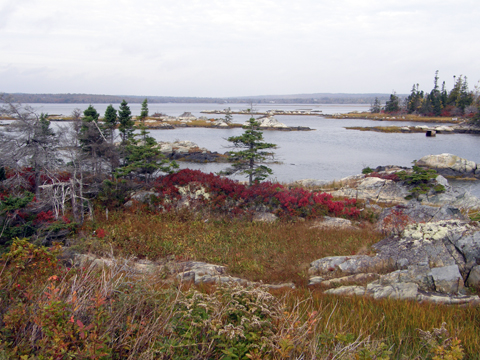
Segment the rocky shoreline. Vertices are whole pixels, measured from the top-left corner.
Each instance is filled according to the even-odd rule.
[[[174,117],[164,116],[154,120],[149,119],[144,122],[145,126],[150,129],[174,129],[180,127],[205,127],[215,129],[225,129],[246,126],[248,122],[242,124],[227,122],[224,118],[216,119],[208,119],[204,117],[197,118],[190,113],[185,113],[178,117]],[[291,127],[281,123],[271,115],[266,115],[255,120],[260,124],[260,130],[298,131],[311,131],[311,128],[302,126],[297,126]]]
[[[434,136],[437,134],[480,134],[480,128],[467,125],[463,124],[459,125],[445,126],[447,125],[437,126],[428,126],[424,125],[416,126],[387,126],[365,127],[346,127],[346,129],[351,130],[369,131],[391,133],[424,133],[428,136]]]
[[[212,152],[204,148],[199,147],[197,144],[187,140],[181,141],[178,140],[173,142],[159,142],[157,146],[161,152],[167,159],[172,160],[198,163],[217,162],[228,162],[228,153],[221,154],[217,152]]]
[[[246,115],[261,115],[265,116],[284,115],[298,115],[319,116],[323,116],[321,110],[272,110],[262,111],[240,110],[236,111],[228,110],[230,111],[224,110],[207,110],[201,111],[201,113],[210,114],[222,114],[226,115],[227,113],[231,114]]]
[[[451,187],[443,176],[439,175],[430,180],[429,189],[414,198],[409,197],[415,184],[397,178],[399,173],[413,174],[415,170],[392,166],[378,167],[373,173],[352,176],[341,180],[338,187],[328,191],[337,198],[354,198],[364,203],[364,210],[376,215],[375,227],[386,236],[366,254],[332,256],[315,260],[308,266],[308,287],[330,294],[342,296],[368,296],[378,299],[385,298],[424,301],[453,305],[480,304],[480,297],[471,293],[473,289],[480,289],[480,224],[468,217],[469,211],[480,211],[480,199],[470,195],[467,191]],[[256,285],[250,281],[230,275],[226,266],[193,261],[179,262],[167,259],[159,262],[141,260],[135,261],[124,261],[127,266],[139,274],[163,273],[167,282],[184,281],[202,284],[233,282],[245,285]],[[477,165],[470,161],[448,154],[428,156],[418,162],[426,168],[471,175],[477,173]],[[362,224],[341,218],[325,217],[314,222],[311,226],[320,230],[340,228],[356,231]],[[75,255],[74,262],[80,266],[86,261],[93,262],[100,266],[107,266],[113,260],[87,255]],[[180,153],[187,153],[189,142],[162,143],[162,151],[169,152],[176,150]],[[278,219],[274,214],[257,211],[252,221],[274,222]],[[323,182],[311,180],[302,180],[298,184],[318,187],[320,192],[328,190]],[[144,191],[130,197],[138,201],[148,201],[150,193]],[[268,284],[268,288],[295,288],[294,283]],[[179,204],[189,204],[189,193],[182,192],[184,199],[179,200]]]

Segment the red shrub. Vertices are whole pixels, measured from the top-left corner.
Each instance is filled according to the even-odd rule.
[[[104,229],[100,228],[98,229],[97,229],[95,233],[96,233],[96,237],[101,238],[101,239],[105,237],[106,235],[106,233]]]
[[[33,224],[36,225],[43,223],[51,223],[55,221],[54,215],[53,214],[51,210],[50,210],[46,212],[43,211],[39,213],[33,221]]]
[[[328,194],[308,191],[302,188],[288,189],[277,183],[266,182],[255,184],[249,187],[230,179],[212,174],[207,174],[197,170],[184,169],[174,174],[158,178],[155,184],[155,188],[161,195],[158,202],[167,209],[171,207],[171,200],[177,200],[181,198],[178,188],[189,185],[191,190],[203,188],[209,195],[209,199],[197,199],[196,201],[216,211],[228,212],[233,215],[240,215],[258,207],[266,208],[282,217],[310,217],[329,214],[336,216],[357,217],[359,213],[355,200],[332,201],[333,197]]]
[[[400,179],[396,173],[387,174],[383,173],[382,174],[377,172],[373,172],[365,176],[368,177],[375,177],[380,178],[385,180],[400,181]]]

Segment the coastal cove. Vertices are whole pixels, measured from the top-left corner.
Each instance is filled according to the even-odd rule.
[[[294,110],[319,110],[323,116],[292,115],[286,116],[276,115],[277,120],[289,126],[307,126],[315,131],[300,132],[264,131],[265,141],[279,145],[275,152],[275,160],[279,162],[270,165],[274,172],[271,180],[290,182],[302,179],[333,180],[360,173],[363,168],[388,165],[411,166],[412,162],[430,154],[450,153],[480,164],[479,135],[461,134],[441,134],[427,139],[423,133],[385,133],[352,131],[344,128],[351,126],[391,126],[393,122],[355,119],[335,119],[324,115],[368,110],[369,105],[298,105],[262,104],[253,106],[257,111],[266,111],[271,109]],[[227,137],[241,135],[242,129],[177,128],[170,130],[151,130],[151,136],[160,141],[189,140],[209,150],[223,153],[229,150]],[[149,106],[150,113],[159,112],[169,115],[177,116],[187,111],[198,117],[207,115],[200,112],[204,110],[222,110],[229,107],[234,111],[244,109],[246,104],[175,104],[153,104]],[[79,108],[83,111],[87,106],[83,104],[29,104],[39,112],[69,115],[74,108]],[[225,168],[225,164],[209,163],[205,164],[189,163],[180,163],[181,168],[199,169],[205,172],[219,172]],[[480,197],[480,185],[476,182],[465,181],[460,184],[470,188],[472,193]],[[233,115],[233,123],[242,123],[248,120],[249,115]],[[395,121],[394,126],[417,126],[423,123],[401,122]],[[108,104],[93,104],[102,116]],[[140,104],[131,104],[132,114],[137,116],[140,112]],[[211,117],[221,117],[221,115],[211,115]]]

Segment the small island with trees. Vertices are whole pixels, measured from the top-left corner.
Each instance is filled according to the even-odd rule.
[[[454,77],[454,86],[450,91],[446,90],[445,81],[439,86],[438,70],[435,74],[433,88],[429,93],[419,89],[419,84],[414,84],[410,94],[402,99],[394,91],[383,106],[377,97],[372,103],[369,113],[352,113],[332,116],[339,119],[346,118],[367,119],[379,121],[400,121],[453,124],[452,130],[442,130],[446,133],[464,132],[478,133],[478,128],[480,124],[480,98],[479,89],[470,90],[466,76]],[[393,132],[425,132],[425,128],[405,127],[379,127],[349,127],[348,129],[368,131]]]

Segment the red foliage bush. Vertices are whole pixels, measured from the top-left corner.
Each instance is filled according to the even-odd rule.
[[[213,210],[227,212],[233,215],[241,215],[256,209],[267,209],[282,217],[311,217],[325,215],[343,216],[356,218],[360,213],[354,199],[345,199],[341,201],[334,201],[331,195],[324,193],[314,192],[299,188],[289,189],[280,184],[268,182],[258,183],[249,187],[236,181],[213,174],[207,174],[197,170],[185,169],[173,174],[158,178],[155,184],[156,191],[161,194],[157,202],[167,209],[171,206],[171,200],[178,200],[182,197],[178,188],[188,185],[192,193],[196,190],[204,189],[208,194],[208,199],[198,197],[197,201]]]
[[[24,179],[28,185],[24,190],[33,191],[35,187],[35,173],[33,167],[24,167],[18,171],[11,169],[6,169],[6,178],[10,179],[17,176]],[[51,184],[55,182],[66,182],[70,180],[71,174],[67,172],[63,171],[55,174],[55,179],[49,177],[42,173],[39,178],[39,185]]]
[[[373,172],[365,176],[368,177],[375,177],[386,180],[399,181],[401,180],[397,174],[396,173],[386,174],[382,174],[377,172]]]
[[[96,237],[101,239],[105,237],[106,235],[106,233],[104,229],[100,228],[98,229],[97,229],[95,233],[96,233]]]
[[[51,223],[55,221],[55,218],[52,211],[50,210],[46,212],[43,211],[39,213],[33,221],[33,224],[36,225],[43,223]]]

